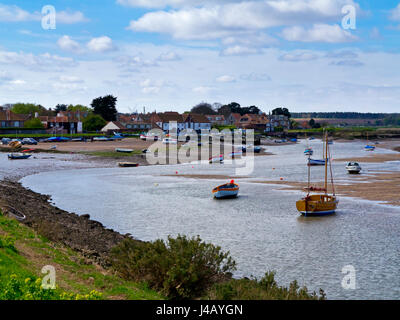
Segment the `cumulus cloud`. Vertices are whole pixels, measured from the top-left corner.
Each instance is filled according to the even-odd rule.
[[[117,4],[118,3],[125,6],[135,7],[154,8],[163,8],[168,6],[175,7],[179,7],[193,5],[197,6],[200,5],[216,3],[231,2],[240,2],[244,0],[117,0]]]
[[[96,52],[105,52],[114,51],[116,48],[113,43],[111,38],[110,38],[106,36],[102,36],[100,37],[91,39],[87,44],[87,48],[91,51]]]
[[[249,73],[247,74],[242,74],[240,77],[240,79],[248,81],[271,81],[271,78],[268,74],[264,73]]]
[[[238,45],[234,45],[236,46],[232,46],[225,48],[221,51],[221,55],[225,56],[244,55],[258,54],[261,53],[261,49],[259,48],[249,47]]]
[[[343,29],[338,25],[316,24],[310,29],[306,29],[300,26],[289,27],[282,30],[282,37],[288,41],[309,42],[341,43],[356,41],[358,38],[350,33],[350,32]]]
[[[161,80],[158,80],[154,81],[148,78],[146,79],[145,79],[140,82],[141,92],[145,94],[152,94],[159,93],[162,88],[162,87],[166,86],[165,82]]]
[[[77,62],[73,59],[68,57],[62,57],[57,55],[53,55],[48,53],[37,55],[30,53],[19,52],[5,51],[0,51],[0,64],[10,65],[23,66],[27,67],[33,70],[41,70],[51,68],[56,71],[62,70],[67,67],[72,67],[77,66]]]
[[[168,34],[177,39],[190,40],[202,40],[223,38],[242,33],[254,32],[274,27],[307,23],[323,23],[338,20],[341,16],[341,8],[346,4],[351,4],[359,8],[352,0],[272,0],[268,1],[250,1],[202,7],[187,7],[178,10],[149,12],[138,19],[131,21],[128,29],[140,32],[152,32]]]
[[[197,86],[199,87],[195,87],[191,90],[195,93],[201,94],[203,95],[208,94],[214,90],[214,88],[213,87],[205,86]]]
[[[31,13],[15,5],[8,5],[0,4],[0,22],[12,22],[35,21],[40,21],[42,18],[42,14],[37,11]],[[89,21],[82,12],[78,11],[72,11],[69,10],[65,11],[56,11],[56,23],[65,24],[72,24]]]
[[[42,18],[38,12],[32,13],[29,12],[22,9],[15,5],[6,5],[0,4],[0,21],[3,22],[15,22],[30,21],[34,20],[38,21]]]
[[[71,39],[69,36],[65,35],[64,34],[57,42],[58,46],[63,50],[69,51],[72,52],[77,53],[81,51],[81,47],[80,47],[79,43]]]
[[[279,60],[284,61],[294,62],[315,60],[320,58],[320,55],[312,51],[305,51],[297,50],[295,51],[282,54],[279,58]]]
[[[73,76],[61,75],[63,76],[58,77],[58,79],[60,82],[67,83],[81,83],[85,82],[79,77]]]
[[[78,23],[85,22],[89,21],[82,12],[78,11],[73,12],[71,11],[57,11],[56,14],[56,21],[57,23],[66,24],[73,24]]]
[[[235,82],[236,80],[236,78],[232,76],[228,75],[223,75],[216,78],[217,83],[218,82],[225,83]]]
[[[136,56],[120,56],[114,59],[118,64],[120,68],[124,69],[126,71],[131,71],[135,72],[139,71],[144,68],[158,66],[157,62],[154,61],[149,59],[145,59],[138,55],[134,55]]]

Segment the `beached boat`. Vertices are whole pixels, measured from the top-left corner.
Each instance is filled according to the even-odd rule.
[[[313,159],[309,158],[308,161],[308,166],[324,166],[326,162],[324,159],[320,160],[321,159]]]
[[[11,153],[7,155],[10,160],[18,160],[27,159],[31,157],[32,155],[33,154],[23,153]]]
[[[307,193],[306,197],[296,202],[296,208],[302,215],[307,216],[322,216],[327,215],[334,214],[337,208],[338,202],[335,193],[331,164],[331,161],[325,161],[325,173],[324,188],[318,188],[311,186],[310,181],[310,166],[308,166],[308,185],[306,189]],[[332,195],[328,195],[328,163],[330,164],[330,168]],[[330,155],[327,133],[326,135],[325,143],[324,143],[326,158],[329,159]],[[316,193],[318,194],[311,194]]]
[[[306,148],[304,152],[304,153],[306,156],[310,156],[313,155],[313,149],[311,148]]]
[[[224,159],[223,155],[218,155],[220,156],[216,156],[209,158],[209,162],[210,164],[215,163],[223,163]]]
[[[358,174],[360,173],[362,169],[360,165],[356,162],[349,162],[346,167],[346,171],[347,170],[349,174]]]
[[[223,185],[221,185],[213,189],[212,191],[214,198],[219,199],[236,198],[239,192],[239,185],[234,183],[234,180],[231,180],[231,182]]]
[[[116,148],[115,150],[116,152],[125,153],[131,153],[135,150],[131,149],[126,149],[120,148]]]
[[[243,154],[242,150],[239,151],[239,150],[235,151],[234,151],[229,154],[229,156],[233,159],[241,157]]]
[[[367,144],[364,148],[365,151],[373,151],[377,148],[373,145],[369,145],[368,131],[367,133]]]
[[[167,138],[163,139],[162,143],[165,144],[177,144],[177,140],[175,139],[170,138]]]
[[[120,162],[117,164],[121,167],[138,167],[139,165],[138,163],[128,162]]]
[[[255,153],[259,153],[261,152],[261,148],[260,146],[256,146],[251,145],[247,146],[242,146],[242,153],[246,153],[248,151],[253,151]]]

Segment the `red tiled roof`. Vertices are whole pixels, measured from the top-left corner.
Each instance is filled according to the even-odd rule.
[[[29,115],[21,114],[17,114],[9,110],[0,110],[0,120],[3,121],[25,121],[31,116]]]

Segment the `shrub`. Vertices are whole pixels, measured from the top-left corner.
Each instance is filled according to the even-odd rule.
[[[137,281],[146,281],[153,288],[160,291],[167,296],[174,299],[189,299],[197,297],[201,295],[216,282],[226,278],[230,276],[230,272],[234,270],[236,264],[229,255],[229,252],[223,253],[220,247],[204,242],[198,237],[188,238],[185,236],[180,235],[175,239],[169,236],[167,241],[159,240],[147,243],[135,241],[131,239],[126,239],[113,249],[111,255],[111,262],[114,268],[126,279]]]
[[[299,288],[297,281],[293,281],[288,288],[284,287],[278,286],[275,280],[275,272],[267,272],[261,280],[243,278],[245,279],[232,279],[229,281],[222,283],[215,284],[207,294],[207,299],[218,300],[316,300],[318,299],[325,300],[325,294],[321,289],[319,297],[315,292],[309,293],[306,287]]]
[[[8,281],[3,284],[0,290],[0,300],[99,300],[102,298],[102,294],[94,290],[87,294],[83,295],[66,292],[63,292],[58,289],[50,290],[52,289],[42,289],[42,279],[40,278],[35,279],[29,278],[23,279],[14,274],[9,277]]]
[[[16,253],[18,252],[16,248],[15,247],[15,239],[9,236],[0,236],[0,248],[7,249],[8,249]]]

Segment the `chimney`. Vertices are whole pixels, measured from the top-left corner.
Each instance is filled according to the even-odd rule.
[[[6,110],[6,120],[9,121],[11,120],[11,111],[10,110]]]
[[[38,112],[35,112],[35,118],[38,118],[39,116]]]

